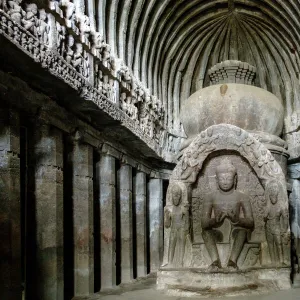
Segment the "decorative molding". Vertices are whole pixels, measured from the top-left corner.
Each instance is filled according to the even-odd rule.
[[[92,32],[89,18],[83,14],[76,12],[75,4],[68,0],[58,1],[50,1],[48,7],[39,8],[35,3],[24,4],[21,0],[8,1],[8,6],[2,6],[3,10],[0,9],[0,33],[50,73],[63,81],[76,90],[81,97],[96,104],[98,108],[102,110],[115,120],[120,121],[122,125],[129,129],[159,155],[164,151],[168,152],[168,147],[164,148],[168,139],[168,131],[163,127],[164,121],[164,109],[160,100],[150,94],[143,84],[134,77],[128,67],[120,60],[113,57],[109,45],[105,43],[102,35],[98,32]],[[120,107],[117,106],[120,101]]]

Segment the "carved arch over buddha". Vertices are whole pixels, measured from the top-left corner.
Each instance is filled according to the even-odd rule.
[[[190,185],[194,183],[205,161],[211,153],[224,150],[238,152],[242,157],[246,159],[250,166],[252,167],[264,188],[265,188],[268,182],[275,179],[281,182],[285,191],[286,189],[285,177],[280,166],[271,153],[264,145],[257,140],[248,132],[238,127],[227,124],[221,124],[217,125],[214,125],[201,132],[192,142],[184,152],[173,172],[171,177],[171,181],[179,181]],[[286,197],[286,203],[288,203],[288,197]]]
[[[187,258],[192,261],[195,253],[193,237],[194,230],[197,229],[194,220],[195,216],[194,207],[191,199],[194,187],[200,175],[202,176],[208,162],[215,156],[219,158],[229,153],[233,153],[243,159],[245,166],[246,164],[251,171],[263,190],[263,193],[259,201],[263,201],[258,209],[257,204],[257,200],[254,206],[256,230],[253,239],[248,241],[249,250],[255,242],[258,248],[252,249],[259,251],[261,242],[266,241],[263,237],[267,232],[267,228],[273,226],[266,226],[273,222],[269,212],[272,206],[269,199],[270,187],[274,190],[273,183],[277,184],[279,191],[275,196],[281,200],[276,202],[276,206],[281,206],[278,210],[272,210],[278,220],[286,213],[288,213],[288,201],[285,177],[283,172],[280,166],[268,149],[248,132],[235,126],[226,124],[222,124],[212,126],[199,134],[185,151],[173,172],[170,183],[167,195],[167,204],[166,209],[172,212],[172,195],[174,186],[180,186],[182,197],[182,203],[185,207],[189,206],[191,222],[191,230],[190,234],[184,233],[192,243],[185,243],[185,259],[178,264],[185,267]],[[171,237],[165,230],[165,245],[171,244],[166,240]],[[273,244],[272,239],[275,233],[269,231],[269,239]],[[169,261],[166,254],[163,261]],[[258,213],[256,212],[263,207],[262,212]],[[242,259],[246,260],[247,252]],[[289,231],[286,226],[287,235]],[[270,250],[273,247],[269,245]],[[165,251],[165,255],[167,250],[167,245]],[[259,252],[256,252],[257,257]]]

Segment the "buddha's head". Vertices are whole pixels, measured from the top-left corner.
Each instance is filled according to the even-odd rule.
[[[177,206],[181,203],[182,197],[182,192],[181,188],[177,185],[174,185],[172,188],[172,199],[173,205]]]
[[[221,190],[227,192],[235,188],[237,177],[237,171],[235,167],[228,159],[225,159],[225,160],[221,162],[221,164],[216,167],[216,175],[217,183],[218,185]]]

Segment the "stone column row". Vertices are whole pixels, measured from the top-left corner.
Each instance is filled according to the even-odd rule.
[[[150,258],[151,272],[157,271],[161,261],[160,252],[162,245],[162,179],[151,179],[147,182],[146,173],[138,170],[133,178],[132,166],[125,162],[121,163],[120,168],[116,171],[116,158],[106,153],[100,153],[100,160],[96,166],[96,174],[93,174],[93,148],[82,141],[80,135],[76,134],[73,140],[72,161],[72,188],[74,255],[74,296],[80,296],[94,293],[94,254],[94,245],[93,228],[94,224],[93,201],[98,199],[100,206],[100,276],[102,290],[113,288],[116,284],[116,251],[121,251],[121,283],[127,283],[133,280],[133,238],[136,239],[136,256],[137,277],[147,276],[147,244],[146,215],[147,209],[149,214],[150,246]],[[64,300],[64,191],[64,146],[63,131],[40,121],[33,129],[29,144],[29,199],[32,211],[28,222],[32,223],[29,234],[35,234],[31,239],[31,250],[34,249],[34,253],[27,253],[28,257],[34,254],[32,266],[27,265],[27,268],[32,268],[31,288],[35,288],[34,292],[29,295],[40,300]],[[21,280],[20,177],[19,121],[17,114],[4,112],[0,117],[4,128],[0,137],[0,157],[1,201],[0,210],[1,238],[0,254],[2,258],[0,266],[1,281],[0,288],[1,297],[20,300],[22,295]],[[120,224],[121,248],[116,250],[116,201],[120,201]],[[93,188],[95,179],[99,183],[99,194],[95,195]],[[136,236],[133,237],[133,212],[136,217]]]
[[[150,179],[148,183],[146,173],[138,170],[133,178],[132,166],[122,162],[119,169],[116,172],[116,158],[110,155],[103,154],[97,167],[100,187],[99,199],[100,203],[101,235],[101,290],[112,288],[116,285],[116,251],[120,251],[121,263],[121,283],[130,283],[133,279],[133,239],[136,238],[136,259],[137,277],[143,277],[147,275],[147,236],[146,223],[147,219],[146,214],[148,209],[149,219],[149,225],[150,237],[148,246],[150,250],[150,272],[156,272],[161,264],[163,241],[163,192],[161,179]],[[116,201],[120,201],[120,237],[121,235],[120,249],[116,249]],[[133,236],[133,225],[136,225],[136,237]],[[136,224],[133,224],[133,212],[137,218],[135,218]]]

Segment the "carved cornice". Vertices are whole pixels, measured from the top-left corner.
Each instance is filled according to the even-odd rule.
[[[155,97],[150,95],[148,90],[132,75],[128,67],[121,61],[114,58],[110,52],[110,47],[101,40],[99,45],[99,34],[86,29],[80,22],[87,22],[86,16],[80,14],[79,30],[73,21],[64,16],[65,11],[58,7],[56,2],[50,2],[48,7],[39,8],[36,4],[24,4],[17,0],[10,3],[0,11],[0,34],[10,41],[50,73],[70,86],[84,99],[93,102],[99,108],[131,131],[160,156],[164,146],[167,150],[168,133],[163,126],[164,111],[160,101]],[[119,99],[115,99],[116,94],[127,103],[118,107]],[[67,39],[71,40],[73,44],[67,44]],[[93,36],[92,45],[88,42]],[[73,4],[69,0],[66,4]],[[98,44],[94,41],[98,37]]]

